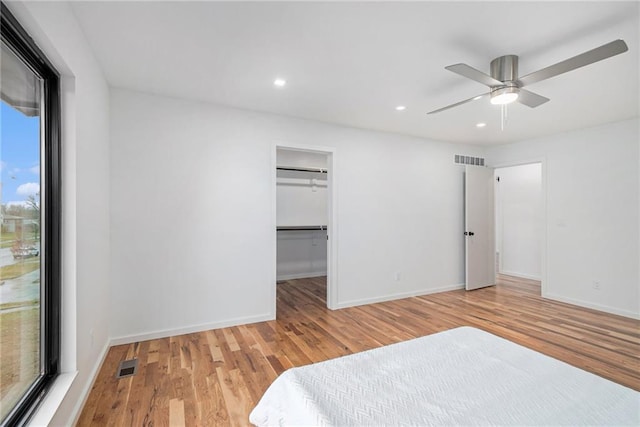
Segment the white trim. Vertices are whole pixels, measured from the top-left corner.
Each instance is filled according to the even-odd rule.
[[[292,280],[304,278],[312,278],[326,276],[328,272],[324,271],[321,271],[317,272],[304,273],[290,274],[277,276],[277,281]]]
[[[61,343],[60,368],[61,372],[74,372],[77,368],[77,310],[77,201],[77,185],[76,168],[71,166],[77,164],[76,157],[77,148],[76,129],[77,107],[75,97],[75,77],[62,75],[60,79],[60,89],[62,117],[61,134],[63,147],[61,151],[63,167],[62,172],[62,221],[61,240],[62,244],[61,325]]]
[[[36,411],[33,417],[29,420],[28,425],[33,426],[45,426],[49,425],[56,412],[69,391],[78,373],[79,372],[76,371],[72,372],[62,373],[55,378],[54,383],[48,391],[44,399]]]
[[[516,160],[509,162],[505,162],[496,164],[490,166],[495,169],[513,167],[533,164],[538,163],[542,163],[546,160],[545,157],[537,157],[529,159],[521,160]]]
[[[272,260],[270,263],[271,268],[270,277],[268,278],[269,290],[270,314],[272,318],[276,318],[276,312],[277,290],[276,286],[277,282],[277,244],[278,240],[277,231],[277,146],[275,143],[271,148],[271,166],[270,170],[271,176],[271,183],[270,188],[271,192],[271,227],[272,231],[270,235],[272,239],[271,245],[272,249]]]
[[[317,146],[275,142],[272,147],[272,162],[271,169],[272,183],[271,187],[272,213],[272,245],[273,251],[272,270],[270,279],[272,284],[271,289],[272,310],[275,318],[276,306],[276,290],[277,274],[276,270],[277,260],[277,233],[276,229],[277,223],[276,205],[277,201],[276,195],[277,179],[276,169],[277,163],[277,149],[318,153],[327,155],[327,208],[328,212],[327,221],[328,235],[327,250],[327,292],[326,299],[328,308],[333,310],[339,308],[338,303],[337,258],[338,236],[337,205],[337,174],[335,164],[336,160],[335,156],[336,152],[336,147]]]
[[[195,325],[180,328],[160,330],[146,333],[116,337],[111,339],[110,346],[127,344],[155,339],[163,338],[187,334],[211,330],[266,321],[274,320],[276,318],[271,312],[263,315],[243,317],[237,318],[211,323]]]
[[[508,271],[503,270],[498,272],[501,274],[521,278],[539,281],[541,280],[541,277],[524,273]]]
[[[357,300],[353,300],[339,303],[336,308],[340,309],[345,308],[370,304],[382,302],[391,301],[407,298],[432,294],[456,290],[460,290],[465,288],[465,284],[457,284],[453,285],[431,289],[426,289],[402,293],[392,294],[384,296]]]
[[[634,319],[640,320],[640,313],[636,313],[631,311],[618,309],[619,308],[610,307],[605,305],[597,304],[576,299],[566,297],[555,294],[549,294],[543,293],[541,297],[577,306],[591,309],[611,314],[617,315]]]

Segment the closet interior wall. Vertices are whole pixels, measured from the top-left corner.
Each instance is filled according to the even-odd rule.
[[[536,280],[542,280],[542,249],[544,229],[542,190],[542,163],[532,163],[495,169],[496,183],[496,248],[498,255],[498,273]]]
[[[277,149],[277,166],[316,170],[318,171],[292,170],[277,170],[276,193],[277,203],[276,207],[277,239],[277,264],[276,273],[278,281],[309,277],[325,276],[327,272],[327,172],[327,156],[323,154],[291,150]],[[294,230],[289,228],[304,228]]]

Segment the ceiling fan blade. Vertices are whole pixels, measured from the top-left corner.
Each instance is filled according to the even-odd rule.
[[[491,87],[496,86],[500,86],[504,85],[504,83],[466,64],[460,63],[444,67],[446,69],[462,76],[473,80],[488,86]]]
[[[623,40],[619,39],[573,57],[519,78],[519,82],[520,86],[524,86],[544,80],[576,69],[602,60],[622,53],[629,49]]]
[[[486,93],[479,95],[453,104],[452,104],[442,108],[428,112],[427,114],[432,114],[440,112],[460,105],[477,100],[478,100],[490,94],[491,93]]]
[[[550,99],[545,97],[529,91],[521,88],[519,91],[519,95],[517,99],[518,102],[529,107],[534,108],[549,101]]]

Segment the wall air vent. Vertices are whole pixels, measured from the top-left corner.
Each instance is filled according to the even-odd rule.
[[[117,371],[116,378],[121,378],[131,376],[136,374],[138,365],[138,359],[133,359],[127,360],[121,362]]]
[[[485,164],[485,160],[484,158],[476,157],[461,155],[455,155],[454,158],[454,163],[457,164],[469,165],[484,166]]]

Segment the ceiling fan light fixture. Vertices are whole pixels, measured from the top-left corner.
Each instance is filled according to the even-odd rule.
[[[493,90],[491,93],[491,98],[490,103],[496,105],[504,105],[509,104],[516,101],[519,95],[517,87],[510,86]]]

